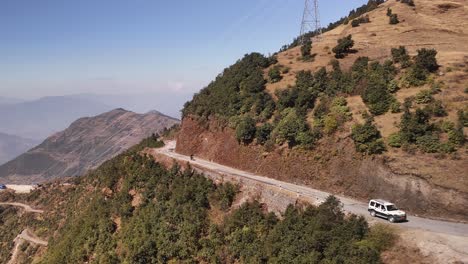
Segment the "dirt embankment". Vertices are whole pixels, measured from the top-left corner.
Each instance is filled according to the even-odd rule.
[[[323,139],[314,151],[306,151],[295,149],[280,148],[268,153],[262,146],[245,146],[238,144],[233,130],[222,126],[215,121],[211,121],[205,124],[201,124],[192,119],[187,118],[183,120],[181,130],[178,136],[176,151],[181,154],[198,156],[212,161],[281,180],[299,183],[334,193],[347,195],[364,200],[371,198],[381,198],[393,201],[411,213],[431,217],[468,221],[468,193],[453,188],[437,185],[430,181],[430,175],[419,175],[414,173],[414,169],[399,167],[398,171],[394,168],[397,160],[388,161],[387,156],[364,157],[355,152],[352,140],[348,137],[342,137]]]

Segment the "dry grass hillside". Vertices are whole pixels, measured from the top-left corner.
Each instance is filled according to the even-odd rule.
[[[277,62],[263,69],[263,78],[269,80],[265,90],[271,95],[277,107],[273,117],[259,122],[274,124],[267,143],[259,144],[258,137],[250,143],[240,144],[239,133],[242,137],[248,122],[235,122],[244,118],[243,109],[229,113],[231,99],[236,97],[236,86],[231,84],[240,77],[236,75],[253,59],[248,57],[225,73],[224,78],[203,90],[184,110],[185,115],[177,139],[176,151],[188,155],[192,154],[227,165],[286,181],[296,182],[337,193],[341,193],[365,200],[371,197],[378,197],[391,200],[403,205],[412,213],[467,221],[468,183],[468,150],[462,139],[468,132],[467,127],[457,130],[460,140],[456,148],[445,150],[438,147],[453,142],[454,126],[464,125],[464,117],[458,118],[459,110],[468,110],[468,2],[460,0],[446,1],[414,0],[415,7],[396,0],[388,0],[364,15],[371,21],[353,28],[352,22],[340,25],[322,35],[319,41],[313,40],[311,52],[313,60],[303,61],[301,46],[290,48],[276,54]],[[366,132],[352,133],[354,125],[365,123],[363,113],[372,113],[369,102],[363,103],[364,92],[358,90],[367,85],[356,82],[352,93],[343,89],[332,96],[343,96],[346,100],[344,121],[332,132],[327,132],[316,114],[323,100],[327,104],[327,88],[333,89],[332,81],[317,97],[317,102],[306,111],[306,118],[282,113],[278,106],[288,100],[288,92],[275,93],[285,89],[297,90],[296,77],[301,70],[316,72],[323,67],[327,68],[328,80],[333,78],[331,61],[336,59],[333,50],[339,39],[352,35],[355,51],[338,60],[344,73],[348,71],[359,57],[368,57],[372,63],[392,60],[392,48],[405,47],[411,57],[416,57],[421,49],[436,49],[438,69],[432,71],[420,86],[411,86],[406,79],[412,69],[403,67],[397,62],[397,75],[392,77],[399,89],[391,92],[391,97],[400,103],[397,110],[389,109],[374,116],[371,122],[380,132],[386,151],[363,154],[353,136],[366,136]],[[408,107],[407,116],[415,116],[416,109],[427,112],[437,102],[444,113],[439,115],[431,113],[424,122],[432,129],[437,137],[436,151],[421,147],[435,137],[427,133],[413,141],[399,146],[391,143],[390,136],[401,136],[403,128],[399,126],[402,120],[405,99],[411,98],[412,105]],[[286,121],[307,122],[307,127],[323,132],[311,149],[304,151],[299,147],[292,147],[277,138]],[[432,97],[428,103],[413,98],[422,91],[428,91]],[[277,83],[269,79],[274,66],[278,68],[282,78]],[[398,15],[399,24],[389,24],[388,8]],[[454,125],[449,129],[442,129],[442,123]],[[258,133],[261,124],[253,124]],[[218,116],[228,119],[229,126],[222,120]],[[353,118],[348,118],[348,108]],[[263,119],[253,114],[259,120]],[[464,135],[459,132],[464,129]]]
[[[359,56],[366,56],[373,60],[382,61],[391,57],[390,50],[401,45],[406,46],[411,55],[415,55],[418,48],[435,48],[438,52],[437,58],[443,72],[449,68],[462,70],[466,69],[468,61],[468,2],[463,0],[447,1],[417,0],[415,8],[393,0],[380,5],[376,10],[368,13],[371,22],[362,24],[358,27],[352,27],[350,23],[346,25],[342,25],[328,32],[324,33],[320,41],[314,41],[312,47],[312,54],[317,54],[313,63],[300,61],[300,46],[278,54],[279,63],[292,69],[282,81],[266,86],[269,91],[284,88],[295,83],[295,73],[301,70],[310,70],[315,71],[321,67],[329,65],[330,60],[334,59],[334,55],[331,50],[336,44],[338,39],[351,34],[355,43],[354,47],[358,52],[350,55],[339,61],[344,69],[349,68]],[[396,25],[388,25],[387,8],[391,8],[398,15],[400,23]],[[453,79],[458,77],[454,74],[449,74]]]
[[[339,60],[342,68],[348,70],[357,58],[363,56],[369,57],[371,61],[383,61],[391,58],[391,49],[400,46],[405,46],[410,55],[416,55],[418,49],[425,48],[433,48],[437,50],[437,60],[440,66],[438,74],[434,77],[435,81],[443,83],[441,92],[433,97],[443,102],[448,115],[447,117],[432,119],[449,120],[456,123],[458,110],[468,107],[468,96],[465,90],[468,86],[468,2],[463,0],[445,1],[423,0],[414,1],[417,6],[413,7],[394,0],[390,0],[368,13],[371,23],[364,23],[357,27],[352,27],[351,23],[343,25],[323,34],[320,40],[313,39],[312,52],[314,59],[311,63],[301,60],[300,46],[282,52],[277,55],[278,63],[290,69],[288,73],[283,75],[283,79],[276,83],[267,83],[267,90],[273,95],[276,90],[294,86],[296,79],[296,73],[303,70],[310,70],[314,72],[323,66],[331,70],[330,61],[335,59],[332,49],[336,45],[337,40],[351,34],[355,44],[353,48],[358,52],[349,55]],[[450,158],[426,154],[415,156],[396,149],[391,148],[386,154],[389,158],[389,164],[396,169],[420,175],[440,186],[453,188],[468,192],[468,169],[466,148],[458,151],[454,157]],[[375,122],[385,140],[393,133],[397,132],[402,113],[388,113],[375,117]],[[348,105],[353,115],[353,120],[346,126],[349,130],[344,133],[350,132],[352,123],[363,123],[362,113],[368,110],[360,95],[347,97]],[[400,89],[395,95],[399,102],[403,103],[406,98],[414,96],[420,91],[430,88],[430,83],[419,87],[412,87]],[[387,15],[387,8],[391,8],[394,14],[398,15],[400,23],[395,25],[390,25]],[[267,68],[265,75],[269,72]]]

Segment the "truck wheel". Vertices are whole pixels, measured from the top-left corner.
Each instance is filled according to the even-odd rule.
[[[395,221],[395,219],[392,215],[390,218],[389,216],[389,221],[392,223],[396,222]]]
[[[370,210],[370,215],[373,217],[377,216],[376,215],[375,211],[373,209],[371,212]]]

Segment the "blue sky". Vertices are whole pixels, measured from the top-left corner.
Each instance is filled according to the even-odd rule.
[[[256,51],[266,54],[274,52],[298,35],[304,0],[244,0],[228,1],[202,0],[198,1],[118,0],[1,0],[0,5],[0,96],[28,98],[35,98],[44,96],[86,93],[115,94],[133,94],[158,93],[164,96],[183,96],[188,97],[206,85],[219,73],[246,53]],[[347,14],[350,10],[363,4],[368,0],[322,0],[321,5],[322,24],[327,24]]]

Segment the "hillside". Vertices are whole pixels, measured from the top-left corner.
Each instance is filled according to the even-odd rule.
[[[111,158],[139,142],[153,133],[157,133],[178,123],[178,120],[166,116],[156,111],[145,114],[138,114],[121,109],[117,109],[94,117],[81,118],[71,124],[67,129],[48,138],[38,146],[0,167],[0,178],[2,182],[15,183],[25,183],[40,182],[55,178],[82,175],[91,168],[95,168],[103,162]]]
[[[37,144],[37,141],[31,139],[27,139],[19,137],[6,134],[0,132],[0,165],[14,158],[28,150]]]
[[[268,211],[265,206],[241,193],[239,187],[229,182],[217,184],[203,175],[177,166],[167,168],[139,152],[146,147],[145,142],[160,147],[164,143],[148,139],[137,147],[106,162],[96,170],[85,176],[76,178],[68,184],[57,183],[47,184],[28,195],[23,196],[0,193],[0,201],[11,200],[22,201],[46,210],[42,214],[20,213],[17,208],[0,206],[0,262],[7,263],[14,246],[12,242],[16,235],[26,229],[49,242],[47,248],[24,242],[16,258],[24,262],[43,263],[189,263],[323,263],[348,261],[352,263],[381,263],[385,251],[387,263],[404,261],[409,251],[393,249],[396,237],[392,230],[382,225],[369,226],[362,216],[344,215],[339,200],[330,196],[321,206],[312,206],[307,204],[291,205],[280,216]],[[422,256],[418,251],[411,251],[410,260]]]
[[[467,221],[468,211],[468,156],[466,142],[468,119],[467,97],[468,69],[468,32],[467,28],[468,6],[467,1],[441,1],[417,0],[414,6],[399,1],[391,0],[378,5],[370,3],[366,8],[369,12],[351,16],[343,23],[322,35],[319,42],[313,37],[311,47],[291,45],[270,58],[254,53],[246,56],[227,69],[185,105],[176,151],[183,154],[198,156],[224,164],[282,180],[300,183],[366,200],[376,197],[392,200],[414,214],[455,219]],[[392,16],[396,16],[398,21],[393,24],[389,23]],[[338,42],[342,43],[341,49],[336,48]]]

